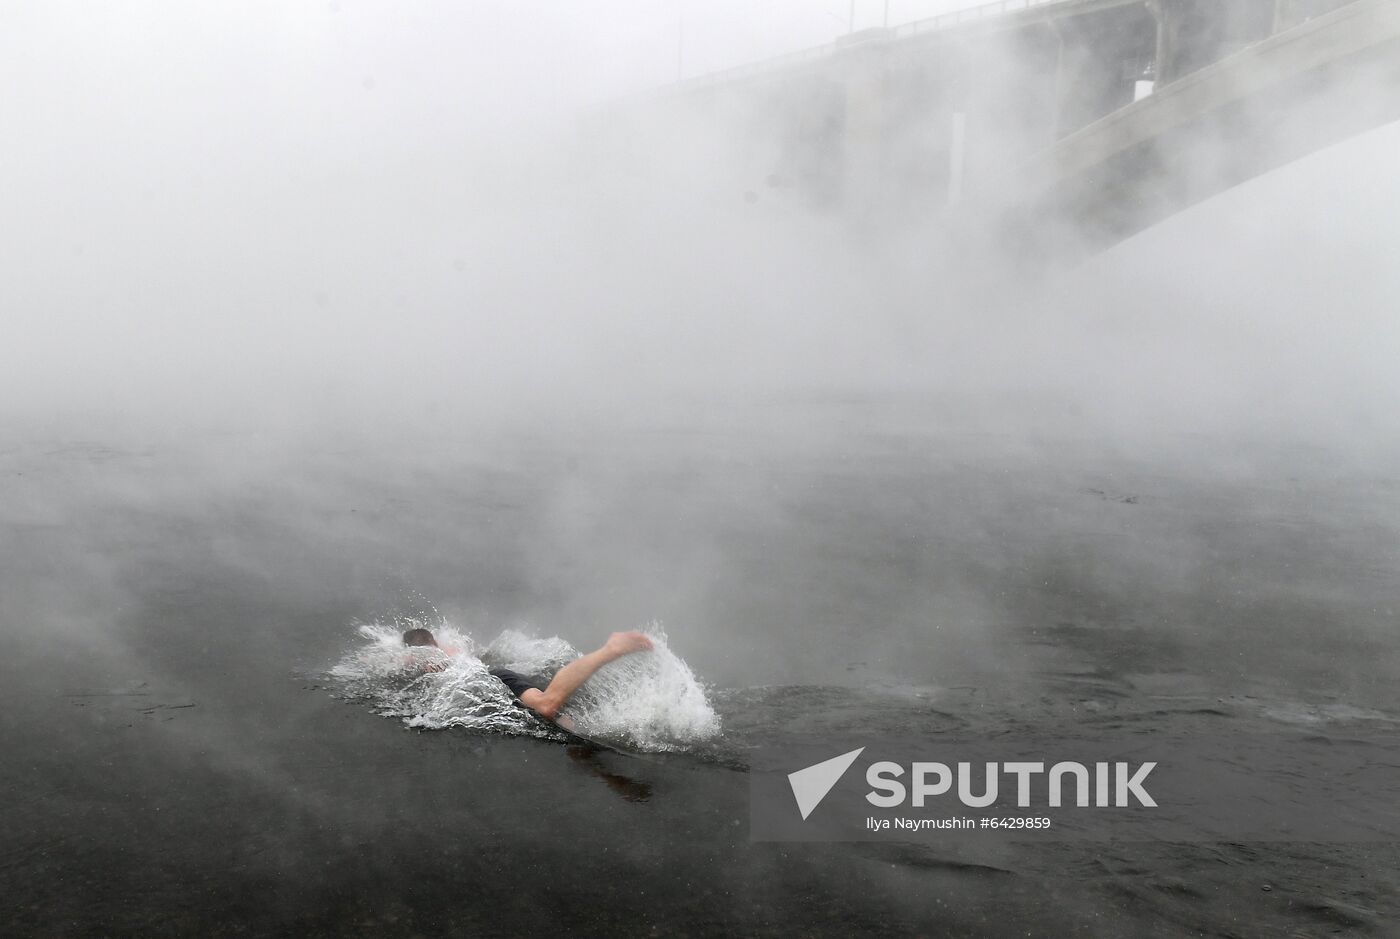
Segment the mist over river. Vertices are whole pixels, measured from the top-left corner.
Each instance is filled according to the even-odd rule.
[[[912,70],[845,74],[845,62],[931,34],[866,28],[970,5],[962,0],[817,5],[801,0],[157,3],[0,3],[0,648],[0,936],[1104,937],[1394,936],[1400,916],[1400,432],[1399,124],[1378,123],[1398,96],[1358,68],[1328,142],[1267,154],[1201,142],[1132,192],[1088,190],[1105,223],[1121,208],[1176,214],[1102,251],[1033,232],[1073,267],[1029,257],[993,198],[1063,129],[1051,106],[1177,101],[1144,76],[1156,23],[1142,4],[1089,3],[1099,27],[1062,29],[1027,7],[938,35],[1013,37],[958,52],[986,83],[963,81],[930,54]],[[778,777],[781,810],[812,831],[865,776],[853,771],[813,810],[790,777],[868,746],[911,764],[946,743],[1030,741],[995,760],[1075,760],[1040,743],[1124,741],[1182,838],[1022,837],[763,841],[765,760],[799,747],[817,754]],[[1232,33],[1189,53],[1273,51],[1302,68],[1347,36],[1371,63],[1400,35],[1394,0],[1364,0],[1368,20],[1321,3],[1245,4],[1262,32],[1294,21],[1316,44],[1240,47]],[[1201,742],[1196,754],[1241,784],[1208,807],[1238,826],[1225,836],[1168,799],[1169,753]],[[760,69],[676,88],[668,82],[792,51],[796,93],[747,94]],[[1345,830],[1308,828],[1322,782],[1346,794]],[[567,700],[507,683],[596,666]],[[1323,95],[1309,70],[1279,89]]]
[[[1210,465],[1133,462],[1087,440],[1024,440],[950,429],[929,400],[776,400],[696,419],[694,409],[644,423],[524,432],[358,435],[311,443],[237,434],[148,441],[6,437],[3,514],[5,913],[10,932],[53,935],[282,933],[497,934],[538,930],[566,916],[578,934],[782,934],[863,930],[960,935],[1178,935],[1200,931],[1252,935],[1382,931],[1400,890],[1393,844],[783,845],[747,839],[747,754],[771,741],[822,740],[832,734],[1063,733],[1108,726],[1136,733],[1389,734],[1399,719],[1392,578],[1400,488],[1393,479],[1340,470],[1308,451],[1239,450]],[[364,642],[355,625],[415,616],[488,642],[505,628],[588,648],[612,630],[660,620],[719,714],[721,737],[644,760],[496,730],[415,730],[338,695],[330,666]]]

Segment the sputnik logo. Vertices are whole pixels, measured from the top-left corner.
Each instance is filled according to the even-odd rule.
[[[804,822],[842,777],[865,748],[863,747],[788,774],[788,779],[802,818]]]

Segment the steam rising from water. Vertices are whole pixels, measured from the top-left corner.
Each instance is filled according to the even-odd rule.
[[[451,623],[402,618],[393,622],[361,625],[358,630],[366,642],[349,652],[329,671],[346,697],[368,702],[379,715],[401,718],[410,727],[432,729],[453,727],[562,740],[568,736],[522,707],[489,669],[504,668],[546,680],[580,653],[561,637],[534,638],[515,630],[505,630],[484,647]],[[654,625],[647,630],[655,645],[652,652],[627,656],[598,670],[563,710],[583,736],[653,751],[683,750],[713,738],[719,733],[719,720],[691,669],[668,648],[664,632]],[[403,646],[402,631],[420,626],[432,629],[442,649]],[[435,664],[440,671],[424,671]]]

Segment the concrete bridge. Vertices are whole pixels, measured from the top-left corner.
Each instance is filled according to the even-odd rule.
[[[994,222],[993,233],[1024,250],[1058,257],[1103,248],[1195,202],[1293,159],[1400,116],[1400,0],[1003,0],[976,8],[898,27],[856,33],[821,48],[682,82],[667,90],[660,101],[716,120],[746,144],[756,199],[771,191],[853,217],[921,219],[933,214]]]

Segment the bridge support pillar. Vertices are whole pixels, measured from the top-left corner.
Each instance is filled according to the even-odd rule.
[[[1154,19],[1141,6],[1129,6],[1078,16],[1068,16],[1049,21],[1059,41],[1054,125],[1056,138],[1063,137],[1134,101],[1136,80],[1146,76],[1156,50],[1157,29]]]
[[[956,58],[961,62],[959,109],[964,116],[960,123],[964,148],[962,188],[969,196],[988,182],[1005,178],[1026,154],[1044,148],[1054,141],[1056,110],[1056,76],[1060,60],[1060,42],[1054,31],[1042,23],[1031,27],[979,37],[962,45]]]
[[[1204,67],[1271,35],[1279,18],[1279,0],[1148,0],[1149,8],[1157,22],[1158,30],[1154,77],[1158,87]]]

